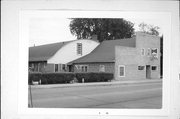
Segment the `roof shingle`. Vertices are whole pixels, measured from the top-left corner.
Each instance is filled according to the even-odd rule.
[[[69,41],[65,42],[62,42],[56,43],[45,45],[30,47],[29,48],[29,61],[46,61],[51,57],[61,48],[65,45],[70,42],[71,42],[73,41]]]

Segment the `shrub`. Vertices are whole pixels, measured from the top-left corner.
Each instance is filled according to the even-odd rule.
[[[44,84],[55,84],[68,83],[74,79],[74,73],[45,73],[43,74],[42,75],[42,79],[41,83]]]
[[[30,73],[29,76],[29,84],[32,84],[32,81],[40,81],[41,79],[41,84],[55,84],[68,83],[74,79],[74,73]]]
[[[78,82],[82,82],[83,77],[84,78],[84,82],[105,82],[113,79],[113,74],[111,73],[77,73],[75,74],[78,81]]]
[[[42,76],[41,73],[37,72],[33,72],[35,73],[29,73],[28,84],[32,84],[32,81],[39,81],[40,80]]]
[[[77,82],[82,82],[82,78],[84,78],[84,82],[104,82],[109,81],[113,79],[113,74],[111,73],[74,73],[76,74],[72,73],[41,73],[35,72],[37,73],[29,73],[29,78],[28,83],[31,84],[32,84],[32,81],[40,81],[41,79],[41,84],[57,84],[68,83],[75,79],[74,77],[76,76],[76,79],[79,81]]]

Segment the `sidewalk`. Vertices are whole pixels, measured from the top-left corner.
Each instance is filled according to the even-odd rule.
[[[95,86],[102,86],[115,85],[130,84],[145,83],[149,83],[147,82],[152,83],[162,82],[162,79],[141,79],[139,80],[113,80],[110,82],[100,82],[84,83],[78,83],[68,84],[70,83],[66,84],[55,84],[39,85],[31,85],[31,88],[36,88],[34,89],[39,88],[37,89],[42,88],[63,88],[76,87],[80,87]]]

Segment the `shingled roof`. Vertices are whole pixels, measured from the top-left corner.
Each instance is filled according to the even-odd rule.
[[[104,41],[89,54],[85,56],[73,61],[67,64],[71,64],[75,63],[73,64],[86,63],[92,63],[109,62],[114,62],[115,58],[115,46],[121,46],[132,47],[136,47],[136,40],[134,36],[133,38],[123,39],[112,40],[108,40]]]
[[[29,48],[29,61],[46,61],[51,57],[60,49],[65,45],[70,42],[71,42],[73,41],[69,41],[65,42],[62,42],[56,43],[45,45],[30,47]]]

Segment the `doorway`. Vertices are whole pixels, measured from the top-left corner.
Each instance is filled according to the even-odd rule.
[[[151,79],[151,66],[150,65],[146,65],[146,77],[147,79]]]

